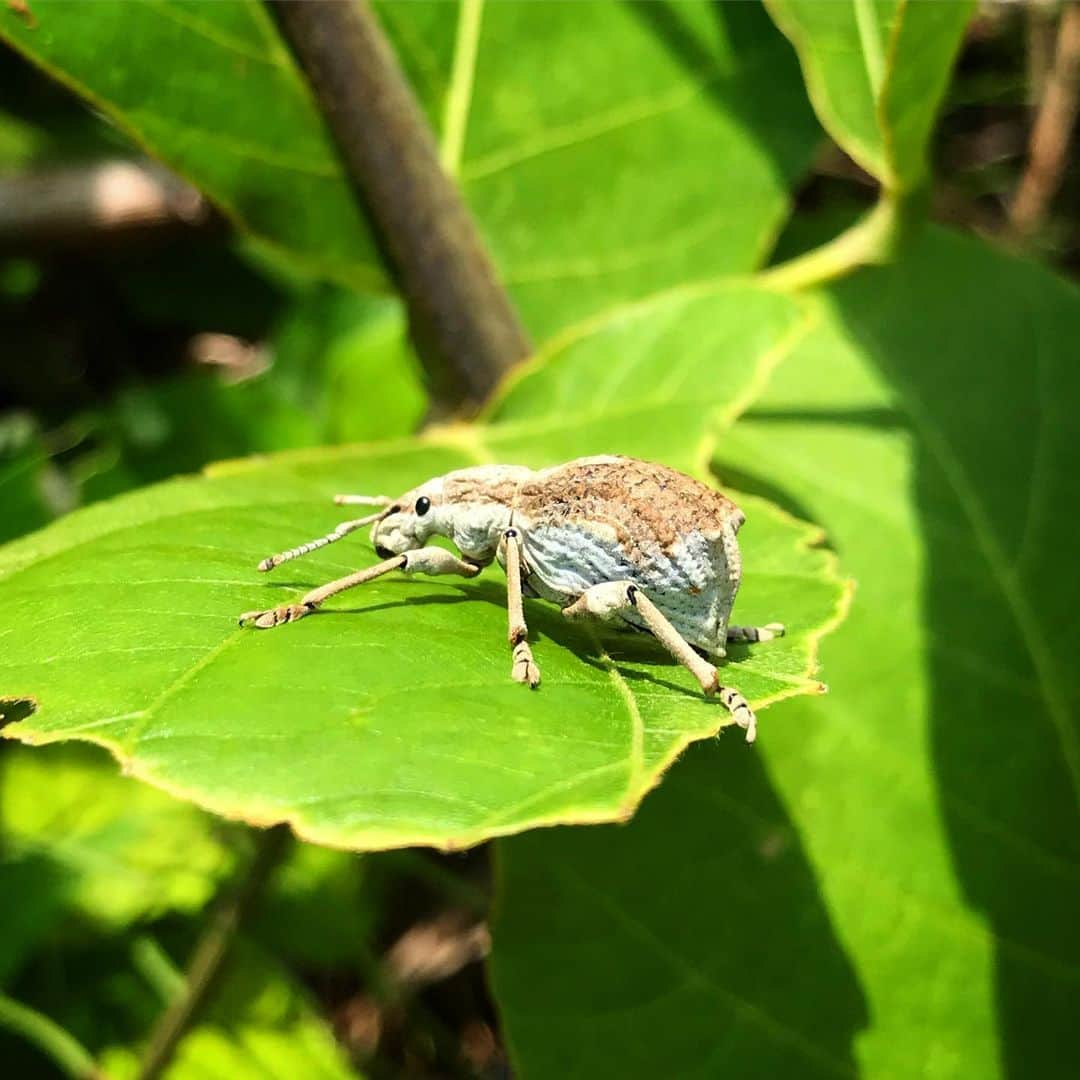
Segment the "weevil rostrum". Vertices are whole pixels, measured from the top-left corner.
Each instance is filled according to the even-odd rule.
[[[370,523],[372,543],[382,562],[310,591],[297,602],[241,615],[240,622],[265,630],[307,616],[331,596],[397,570],[410,574],[475,576],[495,559],[506,572],[512,679],[536,688],[541,675],[529,644],[521,598],[532,595],[558,604],[567,618],[593,617],[650,632],[694,675],[706,695],[718,695],[752,743],[757,725],[748,703],[737,690],[720,685],[716,666],[707,658],[724,659],[727,643],[768,641],[785,633],[778,622],[755,628],[727,625],[741,578],[741,561],[736,535],[746,517],[728,497],[671,468],[627,457],[598,455],[537,471],[514,465],[485,465],[455,471],[428,481],[398,498],[340,495],[335,502],[380,507],[373,514],[343,522],[325,536],[261,561],[262,572],[325,546]],[[439,546],[424,546],[433,535],[449,539],[461,553],[461,558]]]

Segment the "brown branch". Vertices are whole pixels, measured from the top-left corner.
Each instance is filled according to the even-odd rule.
[[[40,170],[0,179],[0,254],[24,254],[57,247],[79,246],[116,238],[170,229],[181,230],[200,229],[221,224],[215,212],[197,191],[165,169],[151,163],[118,160]]]
[[[218,982],[226,958],[239,927],[257,904],[271,875],[287,851],[291,835],[287,826],[279,825],[258,834],[256,855],[232,888],[221,900],[194,948],[187,970],[185,991],[163,1012],[152,1032],[140,1066],[137,1080],[157,1080],[170,1062],[180,1041],[188,1030]]]
[[[367,1],[283,0],[269,5],[310,82],[351,181],[363,201],[407,305],[412,334],[438,404],[466,409],[476,407],[485,399],[503,374],[530,352],[530,344],[510,300],[496,276],[477,229],[457,189],[440,167],[435,140]]]
[[[1028,163],[1009,210],[1010,226],[1019,238],[1030,236],[1044,220],[1051,200],[1058,189],[1066,166],[1068,149],[1080,102],[1080,4],[1074,0],[1063,7],[1053,64],[1046,78],[1045,89],[1030,139]]]

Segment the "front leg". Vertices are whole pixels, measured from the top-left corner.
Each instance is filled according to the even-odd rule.
[[[535,688],[541,681],[540,671],[533,658],[528,641],[528,632],[524,617],[522,593],[521,548],[520,535],[516,529],[510,528],[504,533],[505,556],[505,567],[507,578],[507,598],[509,629],[509,640],[512,651],[512,679]]]
[[[633,609],[642,617],[649,629],[673,656],[694,675],[706,695],[718,694],[722,702],[730,711],[735,722],[746,731],[746,742],[753,742],[756,737],[756,719],[744,697],[736,690],[720,685],[716,667],[701,657],[648,597],[640,587],[627,581],[598,584],[588,589],[575,601],[562,610],[565,617],[574,618],[590,615],[606,620],[619,616]]]
[[[373,566],[328,583],[305,594],[299,601],[263,611],[249,611],[240,616],[241,625],[249,623],[260,629],[272,628],[283,623],[295,621],[313,612],[326,599],[346,590],[369,582],[387,573],[398,569],[407,574],[420,573],[428,575],[457,574],[473,578],[481,569],[478,565],[461,559],[444,549],[437,547],[426,547],[396,555]]]

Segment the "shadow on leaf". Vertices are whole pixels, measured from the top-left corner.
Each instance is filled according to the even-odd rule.
[[[628,825],[535,832],[497,843],[502,905],[494,925],[494,981],[513,1040],[524,1049],[539,1075],[831,1076],[856,1073],[852,1040],[867,1023],[867,1009],[857,977],[837,937],[797,832],[771,784],[761,755],[734,740],[693,744]],[[572,990],[566,984],[564,958],[575,967]]]

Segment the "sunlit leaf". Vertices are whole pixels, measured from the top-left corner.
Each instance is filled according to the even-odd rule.
[[[818,136],[789,47],[757,5],[500,2],[483,5],[382,2],[377,9],[440,139],[446,167],[459,182],[531,332],[537,339],[603,307],[688,281],[751,269],[763,259],[788,207],[790,186],[807,166]],[[195,5],[174,0],[71,2],[32,3],[37,25],[31,27],[9,6],[0,6],[0,36],[111,117],[119,127],[198,186],[246,230],[288,258],[317,273],[365,289],[386,288],[382,268],[319,115],[264,5],[254,0],[231,0]]]
[[[1069,1075],[1080,963],[1080,771],[1074,526],[1080,476],[1073,410],[1080,388],[1074,343],[1080,336],[1080,293],[1041,269],[991,253],[984,245],[935,231],[891,268],[860,273],[821,296],[821,320],[782,363],[767,392],[720,440],[719,475],[770,493],[802,516],[821,521],[859,585],[850,618],[822,647],[830,694],[776,708],[755,760],[743,761],[728,742],[680,762],[626,830],[540,833],[500,843],[500,915],[494,929],[495,986],[517,1065],[525,1075],[808,1075]]]
[[[209,478],[178,480],[81,512],[0,555],[0,593],[11,623],[0,634],[0,674],[6,695],[34,697],[40,710],[6,732],[34,743],[81,737],[109,746],[131,772],[221,813],[263,823],[288,819],[303,836],[336,845],[369,849],[419,843],[456,847],[542,823],[624,819],[688,741],[713,735],[730,718],[647,638],[614,638],[601,649],[593,633],[538,601],[527,611],[545,684],[534,694],[509,681],[504,585],[496,568],[470,583],[381,579],[303,622],[266,633],[235,627],[240,611],[277,604],[375,557],[363,540],[333,547],[264,579],[253,571],[261,556],[325,531],[339,516],[328,497],[339,490],[395,493],[456,467],[499,459],[539,466],[602,450],[655,458],[703,475],[715,421],[751,396],[772,366],[810,330],[810,319],[798,303],[745,284],[677,292],[616,313],[552,346],[496,403],[486,425],[446,429],[415,440],[342,450],[316,450],[228,465]],[[785,621],[789,636],[752,649],[735,648],[725,677],[758,704],[821,688],[813,676],[817,637],[836,619],[845,593],[828,554],[814,547],[816,533],[757,499],[746,498],[744,589],[735,616],[745,622]],[[27,619],[36,626],[33,636],[17,633]]]
[[[961,38],[975,5],[967,0],[936,0],[930,4],[900,0],[855,0],[823,3],[818,0],[766,0],[766,5],[799,54],[811,100],[824,126],[845,151],[888,188],[907,191],[924,179],[928,164],[927,144]]]

